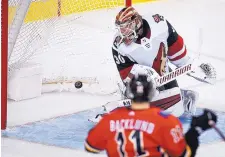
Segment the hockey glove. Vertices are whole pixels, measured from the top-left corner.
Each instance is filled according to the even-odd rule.
[[[203,63],[201,64],[194,69],[195,70],[188,74],[188,75],[194,78],[199,81],[208,83],[213,84],[215,83],[216,79],[216,71],[215,69],[211,64],[207,63]]]
[[[200,67],[205,74],[207,78],[211,78],[212,79],[216,78],[216,70],[215,69],[211,64],[207,63],[202,63],[200,66]]]
[[[198,116],[193,116],[191,124],[191,128],[189,129],[185,135],[185,139],[187,143],[191,150],[191,155],[189,156],[193,157],[195,156],[197,149],[199,145],[199,143],[198,136],[204,131],[208,129],[212,128],[212,124],[216,124],[217,120],[217,116],[211,111],[207,109],[204,109],[204,113],[202,115]],[[185,156],[186,152],[185,152],[181,155],[184,156]]]
[[[194,115],[192,119],[191,126],[192,128],[196,128],[195,129],[199,134],[200,136],[201,132],[202,132],[213,127],[211,126],[214,124],[216,124],[217,120],[217,115],[211,111],[207,109],[204,109],[204,113],[202,115],[195,117]]]

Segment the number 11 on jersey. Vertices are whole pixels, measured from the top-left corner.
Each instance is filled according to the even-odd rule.
[[[126,157],[127,155],[126,149],[126,145],[128,141],[127,140],[133,144],[134,153],[135,152],[137,153],[136,156],[145,156],[149,155],[148,151],[145,151],[144,149],[143,132],[138,130],[135,130],[130,133],[128,139],[126,136],[124,132],[119,132],[116,134],[116,138],[115,139],[118,146],[118,149],[117,149],[120,155],[120,157]]]

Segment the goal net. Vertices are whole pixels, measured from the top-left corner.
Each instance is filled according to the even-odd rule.
[[[117,74],[107,68],[113,66],[111,52],[111,48],[113,33],[113,24],[116,13],[123,7],[131,5],[131,0],[8,0],[2,2],[2,42],[7,41],[8,45],[3,45],[2,59],[7,60],[7,64],[2,61],[3,69],[5,63],[7,74],[8,93],[8,98],[18,101],[35,97],[44,92],[60,91],[65,90],[71,90],[71,86],[65,86],[65,84],[70,83],[74,84],[75,82],[80,81],[84,84],[93,84],[100,81],[106,82],[110,81],[112,75]],[[47,84],[47,89],[42,86]],[[3,32],[7,29],[8,33]]]

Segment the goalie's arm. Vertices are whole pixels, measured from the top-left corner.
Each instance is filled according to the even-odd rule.
[[[186,64],[188,64],[193,63],[194,59],[195,58],[190,57],[188,53],[183,39],[176,31],[171,24],[167,21],[166,21],[168,28],[168,39],[167,37],[168,51],[167,56],[170,62],[176,66],[179,67],[183,66]],[[206,63],[207,64],[203,63],[200,65],[193,65],[194,69],[193,68],[194,73],[189,73],[188,76],[190,76],[194,78],[199,81],[212,84],[215,82],[216,76],[216,71],[214,67],[210,64]]]
[[[170,62],[175,65],[175,66],[180,67],[186,64],[190,58],[187,52],[187,51],[183,38],[179,35],[171,24],[167,21],[166,21],[168,28],[168,39],[167,37],[168,51],[167,56]]]
[[[112,52],[113,58],[117,67],[117,69],[123,82],[125,82],[126,79],[132,76],[129,75],[132,73],[130,73],[134,66],[135,65],[137,65],[137,63],[133,61],[126,56],[122,56],[115,48],[112,48]]]

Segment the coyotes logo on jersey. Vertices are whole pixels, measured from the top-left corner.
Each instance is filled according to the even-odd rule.
[[[156,14],[152,16],[155,22],[158,23],[161,21],[164,21],[164,17],[158,14]]]
[[[166,72],[166,70],[165,70],[167,66],[167,58],[166,51],[164,43],[160,43],[159,49],[156,57],[154,60],[152,68],[156,70],[160,76],[164,75]]]

